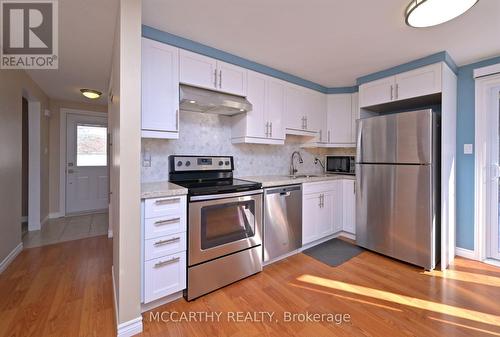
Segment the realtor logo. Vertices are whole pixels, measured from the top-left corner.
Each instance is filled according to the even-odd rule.
[[[57,0],[33,0],[29,1],[9,0],[0,0],[1,35],[0,66],[3,69],[58,69],[58,5]]]

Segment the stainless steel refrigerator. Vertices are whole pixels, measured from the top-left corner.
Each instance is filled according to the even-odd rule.
[[[440,256],[440,138],[439,115],[430,109],[384,115],[357,120],[356,190],[356,243],[368,249],[430,270],[434,269]]]

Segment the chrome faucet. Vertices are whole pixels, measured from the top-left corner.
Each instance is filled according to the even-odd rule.
[[[299,151],[294,151],[291,156],[290,173],[291,176],[295,176],[295,175],[298,171],[296,167],[295,168],[294,159],[295,155],[298,155],[300,165],[301,163],[302,165],[303,161],[302,157]]]
[[[326,171],[324,163],[318,158],[316,156],[314,159],[314,164],[317,165],[318,163],[322,166],[324,174]]]

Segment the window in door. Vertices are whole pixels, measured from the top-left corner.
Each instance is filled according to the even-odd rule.
[[[94,167],[107,166],[107,127],[99,125],[77,124],[76,161],[78,167]]]

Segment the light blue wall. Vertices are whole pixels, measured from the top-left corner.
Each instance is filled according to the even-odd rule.
[[[474,244],[474,155],[464,155],[463,150],[463,144],[474,144],[475,136],[475,82],[473,76],[474,69],[498,63],[500,63],[500,57],[496,57],[491,59],[463,66],[458,68],[458,91],[457,134],[457,196],[457,246],[463,248],[473,250]]]

